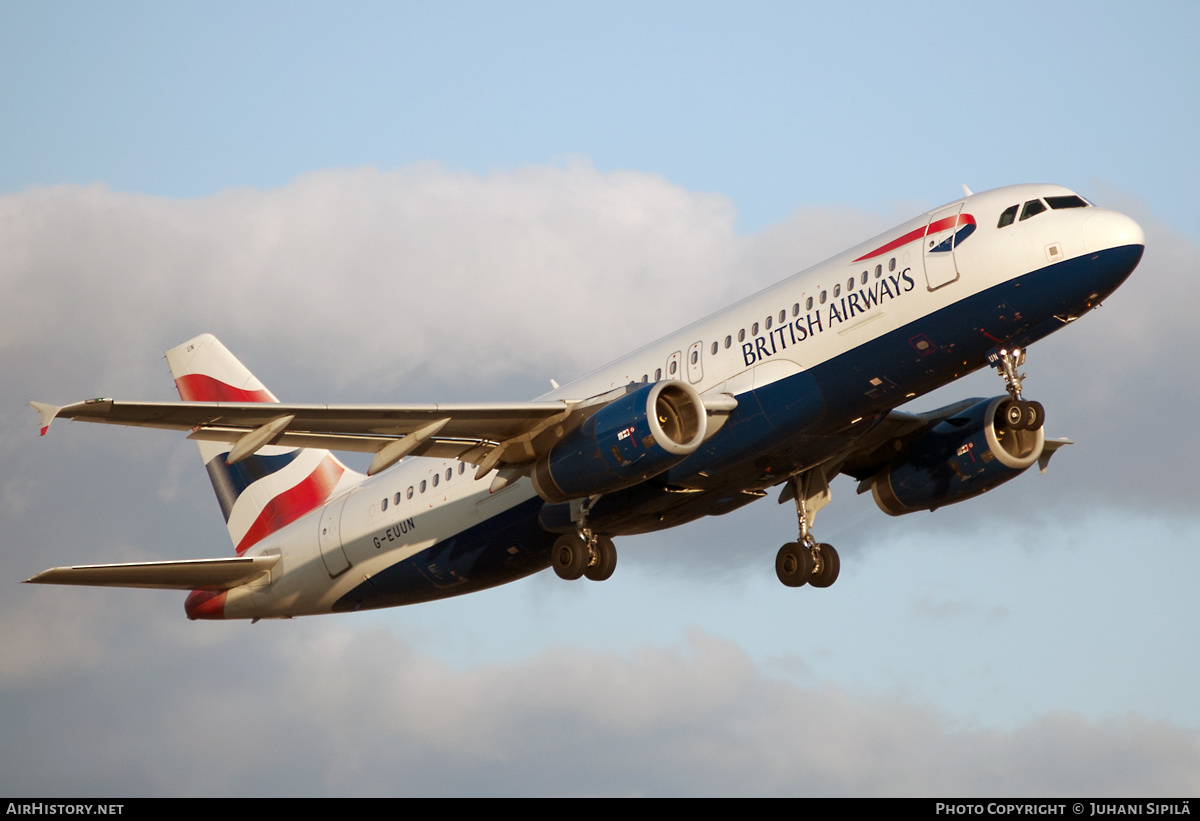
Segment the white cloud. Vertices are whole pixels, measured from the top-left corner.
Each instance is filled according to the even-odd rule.
[[[89,674],[88,710],[71,716],[73,748],[59,751],[60,766],[33,771],[52,751],[50,742],[32,738],[0,786],[47,794],[140,792],[144,794],[505,795],[1136,795],[1193,794],[1200,785],[1200,739],[1193,733],[1129,715],[1092,722],[1072,713],[1039,716],[1010,732],[953,725],[935,709],[894,696],[864,696],[833,684],[805,687],[765,674],[736,646],[696,630],[680,645],[607,652],[565,648],[503,663],[454,669],[376,628],[307,621],[241,630],[206,648],[180,638],[193,624],[137,637],[141,651],[127,657],[128,671],[110,667]],[[49,709],[56,687],[48,695],[23,699],[35,710]],[[169,727],[173,744],[145,734],[144,726]],[[171,676],[146,676],[156,668]]]

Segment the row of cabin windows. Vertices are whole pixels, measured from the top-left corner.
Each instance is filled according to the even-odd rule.
[[[762,324],[764,330],[769,331],[776,321],[775,316],[768,316]],[[857,277],[861,285],[866,285],[870,278],[870,270],[865,270]],[[677,370],[677,362],[671,361],[668,366],[668,378],[673,377]],[[777,321],[780,325],[787,320],[788,310],[783,308],[778,315]],[[689,363],[696,366],[699,358],[699,350],[692,350]],[[846,292],[854,290],[856,278],[851,276],[846,283]],[[804,310],[811,311],[814,306],[814,297],[810,296],[806,300]],[[894,272],[897,264],[896,257],[891,257],[888,263],[888,272]],[[711,354],[715,356],[720,348],[719,341],[712,341],[710,349]],[[883,274],[883,265],[875,265],[874,278],[879,279]],[[798,302],[792,306],[791,315],[796,318],[802,309]],[[747,333],[744,328],[737,333],[737,341],[742,344],[745,340]],[[819,304],[826,304],[829,292],[822,290],[819,296]],[[750,336],[758,335],[760,324],[756,321],[750,328]],[[729,350],[734,340],[731,335],[724,337],[724,348]],[[833,298],[839,298],[843,287],[839,284],[834,285]],[[654,381],[663,379],[663,368],[655,370]],[[649,382],[649,374],[644,374],[641,379],[642,384]]]
[[[1076,195],[1063,195],[1061,196],[1048,196],[1043,199],[1035,199],[1025,202],[1023,207],[1019,204],[1013,205],[1003,211],[998,221],[997,228],[1002,228],[1012,224],[1016,221],[1023,221],[1046,211],[1048,206],[1050,210],[1057,210],[1073,208],[1089,207],[1090,203]],[[1020,209],[1019,219],[1016,215]]]
[[[403,497],[411,500],[416,493],[425,493],[429,486],[437,487],[441,479],[441,472],[433,474],[431,480],[422,480],[418,486],[409,486]],[[455,471],[453,467],[448,467],[445,471],[445,481],[451,481]],[[393,504],[398,505],[402,502],[402,492],[397,492],[394,496]],[[457,471],[461,475],[465,472],[466,463],[459,461]],[[381,504],[381,510],[386,511],[389,504],[389,499],[385,497]]]

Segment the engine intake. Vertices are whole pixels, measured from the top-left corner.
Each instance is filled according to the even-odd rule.
[[[869,480],[872,494],[879,508],[893,517],[921,510],[929,510],[975,497],[1019,475],[1038,460],[1045,446],[1044,430],[1040,427],[1034,430],[1013,429],[997,418],[1009,397],[1001,396],[975,404],[964,411],[936,424]]]
[[[707,415],[702,399],[694,388],[680,381],[666,381],[646,385],[602,407],[552,448],[546,456],[536,462],[531,474],[535,489],[543,499],[555,503],[623,489],[666,471],[694,452],[704,440],[707,430]]]

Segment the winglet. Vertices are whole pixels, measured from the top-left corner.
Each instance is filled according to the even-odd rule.
[[[34,401],[32,401],[28,404],[35,409],[39,414],[40,418],[40,435],[45,436],[51,423],[62,407]]]

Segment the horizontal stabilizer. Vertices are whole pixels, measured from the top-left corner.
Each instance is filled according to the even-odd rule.
[[[26,583],[216,591],[227,590],[254,579],[271,569],[280,559],[279,555],[264,556],[92,565],[52,568],[27,579]]]

